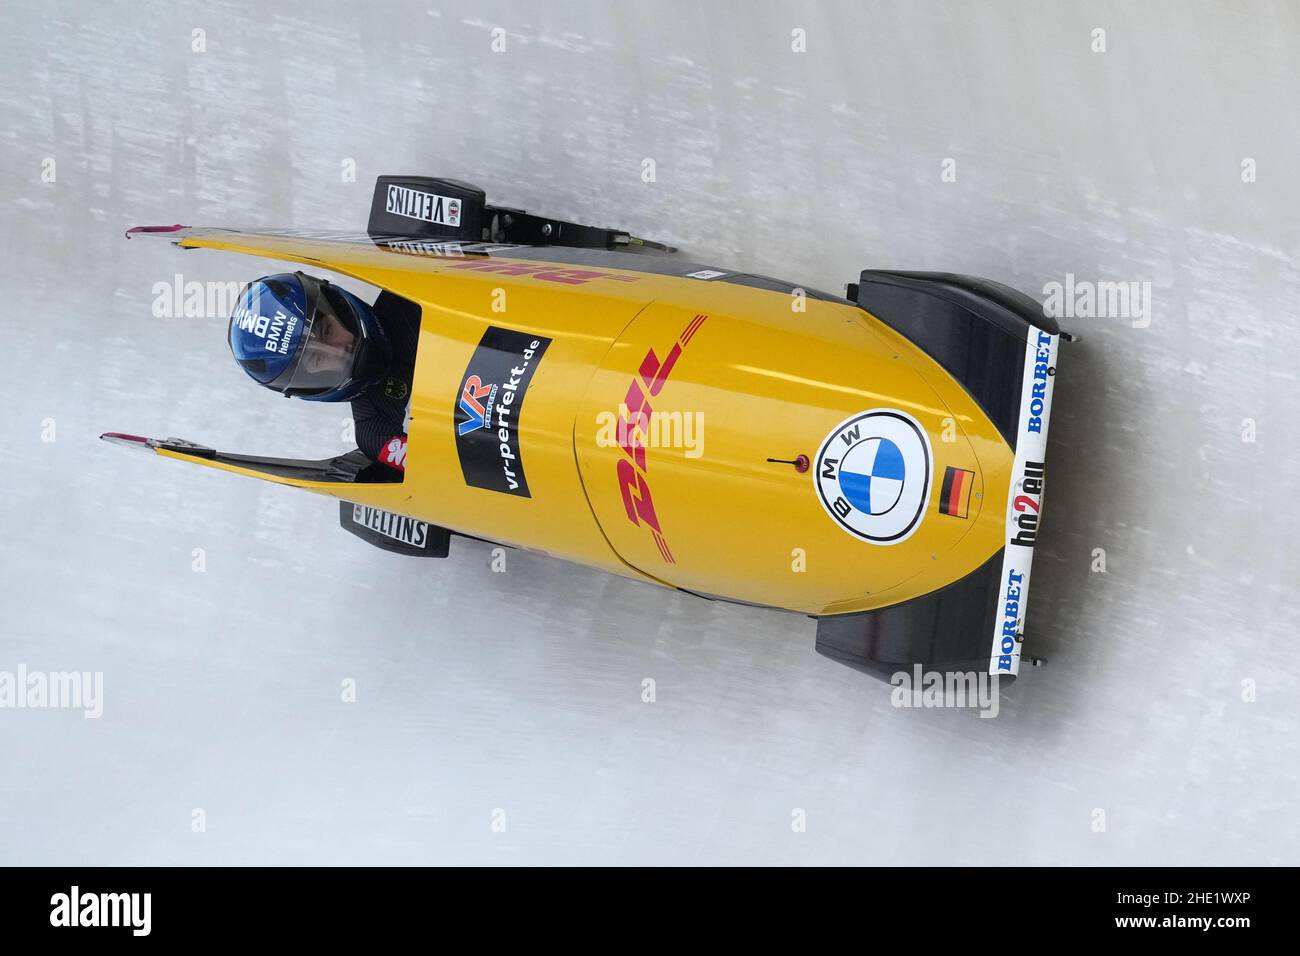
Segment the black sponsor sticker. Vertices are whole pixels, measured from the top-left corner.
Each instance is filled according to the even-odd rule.
[[[447,530],[417,519],[365,505],[340,501],[340,523],[344,529],[373,545],[387,551],[405,555],[429,557],[444,557],[448,556],[450,534]]]
[[[530,381],[551,339],[498,327],[488,327],[464,372],[454,408],[454,427],[458,454],[466,485],[530,498],[518,437],[524,401]]]
[[[417,548],[425,547],[428,534],[428,524],[424,522],[368,506],[354,505],[352,519],[356,523],[395,541]]]

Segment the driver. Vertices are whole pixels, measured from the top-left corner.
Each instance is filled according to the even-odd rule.
[[[253,380],[284,395],[311,401],[351,401],[357,446],[370,460],[402,473],[404,469],[407,436],[405,431],[420,319],[420,307],[396,295],[382,291],[372,306],[330,282],[300,273],[269,275],[246,286],[238,299],[228,330],[230,347],[238,363]]]

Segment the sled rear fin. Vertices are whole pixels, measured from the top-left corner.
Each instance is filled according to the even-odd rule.
[[[1021,407],[1021,379],[1026,342],[1031,327],[1056,335],[1060,332],[1054,319],[1044,314],[1042,306],[1022,293],[988,280],[956,274],[867,270],[848,289],[848,297],[873,316],[897,331],[937,362],[979,405],[1014,450]]]
[[[390,468],[374,464],[357,449],[331,458],[315,460],[275,458],[220,452],[212,448],[176,438],[154,439],[121,433],[104,433],[101,438],[112,443],[151,451],[162,456],[274,482],[337,495],[349,485],[394,483],[402,481],[402,475]]]
[[[1001,549],[974,572],[940,590],[897,605],[873,611],[821,617],[817,619],[816,652],[888,682],[893,673],[911,670],[918,663],[926,671],[955,672],[996,672],[996,659],[990,659],[990,634],[998,611],[1003,553]]]

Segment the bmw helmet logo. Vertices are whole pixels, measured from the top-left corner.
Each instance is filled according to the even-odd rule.
[[[872,543],[886,545],[903,541],[917,529],[929,501],[933,470],[929,437],[913,416],[896,409],[876,409],[856,414],[839,425],[822,442],[815,461],[814,479],[819,499],[830,516],[849,533]]]

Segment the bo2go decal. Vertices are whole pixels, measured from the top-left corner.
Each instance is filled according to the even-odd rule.
[[[462,376],[454,407],[454,424],[456,447],[466,485],[524,497],[531,497],[526,478],[519,437],[523,405],[530,382],[551,340],[509,329],[488,327]]]
[[[903,541],[917,529],[928,503],[932,482],[932,454],[928,436],[913,417],[897,409],[876,409],[853,415],[826,436],[819,449],[813,471],[815,487],[824,509],[846,532],[874,544],[889,545]]]

